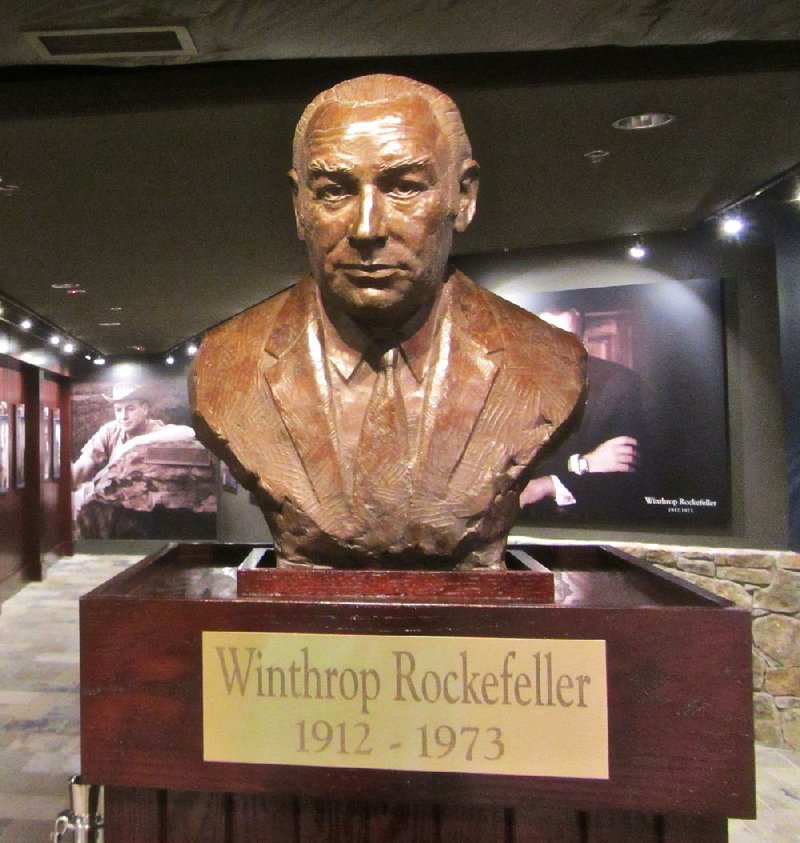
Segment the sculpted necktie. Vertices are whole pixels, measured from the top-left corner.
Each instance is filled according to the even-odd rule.
[[[355,461],[353,496],[354,513],[358,519],[365,519],[372,529],[378,526],[385,540],[390,540],[398,520],[397,513],[407,502],[410,490],[410,478],[407,416],[398,380],[398,349],[392,349],[383,354],[378,364],[376,378],[362,425]]]

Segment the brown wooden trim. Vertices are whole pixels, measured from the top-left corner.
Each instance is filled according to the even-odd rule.
[[[41,388],[43,371],[31,365],[24,364],[21,369],[23,384],[23,396],[25,407],[25,479],[23,521],[23,572],[27,580],[41,581],[43,575],[42,556],[42,539],[41,500],[42,492],[41,469]]]

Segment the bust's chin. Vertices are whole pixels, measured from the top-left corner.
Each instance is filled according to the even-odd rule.
[[[383,279],[383,283],[369,284],[343,276],[319,283],[323,305],[329,318],[335,325],[342,314],[368,333],[395,331],[410,322],[424,321],[437,297],[443,282],[430,279],[412,279],[408,277]]]

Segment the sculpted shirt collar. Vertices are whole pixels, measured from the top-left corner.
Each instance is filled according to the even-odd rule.
[[[324,346],[327,360],[345,382],[349,382],[360,367],[369,365],[365,358],[365,351],[369,346],[369,339],[359,327],[346,315],[342,315],[341,331],[347,333],[348,343],[343,339],[340,333],[330,320],[321,302],[319,302]],[[446,311],[446,299],[449,295],[448,286],[446,282],[442,286],[438,299],[434,304],[423,325],[416,331],[409,331],[410,336],[396,345],[409,369],[418,383],[422,383],[426,375],[431,359],[431,353],[441,314]],[[400,335],[407,331],[414,317],[399,330]]]

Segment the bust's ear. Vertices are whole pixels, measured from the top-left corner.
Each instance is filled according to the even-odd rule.
[[[305,240],[305,236],[301,221],[301,216],[299,204],[300,203],[299,194],[299,178],[296,170],[293,168],[288,171],[287,175],[289,180],[292,194],[297,235],[300,240]]]
[[[464,232],[474,217],[476,206],[479,183],[479,174],[480,168],[476,160],[470,159],[462,162],[459,175],[459,188],[458,209],[454,224],[455,231]]]

